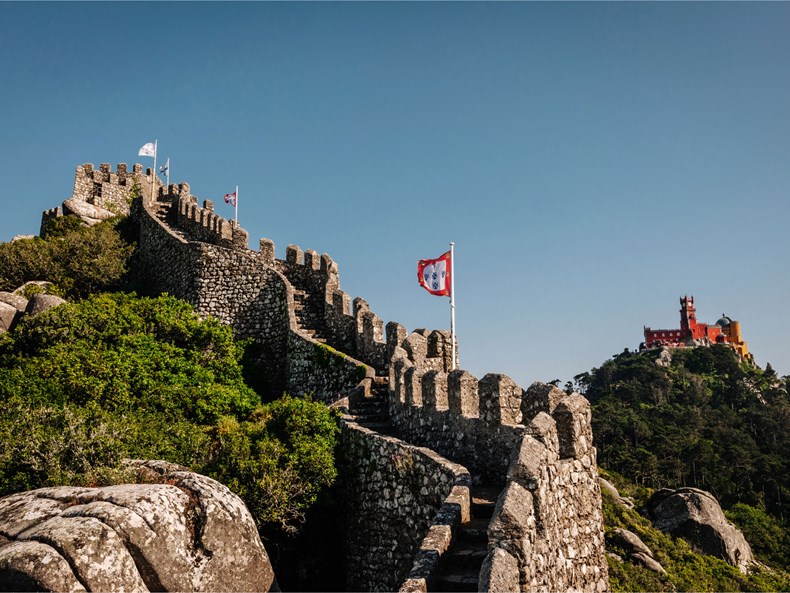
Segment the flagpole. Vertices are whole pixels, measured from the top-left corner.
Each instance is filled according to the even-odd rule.
[[[239,199],[238,192],[238,186],[236,186],[235,195],[235,220],[237,227],[238,225],[238,203]]]
[[[169,188],[170,182],[169,184],[170,178],[170,170],[169,157],[168,157],[166,165],[166,175],[167,185]]]
[[[454,242],[450,242],[450,277],[451,281],[450,302],[451,321],[450,323],[451,337],[452,359],[451,370],[456,370],[457,366],[456,353],[455,320],[455,291],[454,287],[455,275],[454,270],[455,266],[454,255]]]
[[[158,140],[155,139],[154,148],[154,160],[152,172],[152,176],[151,183],[152,181],[151,199],[151,203],[155,202],[154,198],[155,178],[157,174],[156,164],[157,156],[157,146]]]

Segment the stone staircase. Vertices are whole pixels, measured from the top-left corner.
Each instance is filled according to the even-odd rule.
[[[374,378],[370,396],[356,399],[350,402],[350,413],[360,425],[385,435],[395,436],[395,429],[391,421],[388,406],[388,376],[376,376]]]
[[[168,202],[155,202],[151,208],[156,217],[163,223],[164,223],[173,234],[185,240],[190,240],[181,230],[177,229],[173,223],[171,215],[173,203]]]
[[[309,295],[306,291],[298,289],[294,287],[293,291],[294,301],[294,309],[297,325],[302,332],[318,342],[325,343],[327,342],[325,322],[321,316],[319,308],[312,305]]]
[[[478,591],[478,583],[481,566],[488,552],[488,542],[487,531],[501,487],[483,484],[471,486],[471,518],[469,522],[461,524],[441,562],[433,584],[429,591]]]

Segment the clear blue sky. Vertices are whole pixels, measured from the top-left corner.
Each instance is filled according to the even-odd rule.
[[[0,176],[0,240],[38,231],[41,211],[69,197],[78,163],[152,162],[136,155],[140,145],[158,138],[160,161],[170,156],[174,181],[188,181],[195,195],[220,202],[223,194],[240,185],[240,220],[256,247],[258,237],[271,237],[281,258],[288,243],[329,253],[339,264],[342,287],[353,296],[363,296],[379,316],[414,327],[448,328],[448,299],[431,296],[416,284],[416,260],[438,256],[456,242],[457,323],[461,366],[478,375],[504,371],[525,387],[535,380],[568,379],[641,342],[643,326],[677,328],[680,295],[695,295],[699,320],[714,323],[723,312],[739,321],[758,363],[790,375],[788,240],[790,169],[790,4],[786,3],[49,3],[0,3]],[[229,218],[233,210],[221,203],[217,208]]]

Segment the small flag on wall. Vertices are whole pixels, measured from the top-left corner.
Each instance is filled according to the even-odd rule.
[[[235,190],[233,193],[225,194],[224,199],[225,202],[233,206],[236,206],[237,196],[237,194]]]
[[[420,260],[418,263],[418,278],[420,285],[426,289],[431,294],[439,296],[451,296],[451,252],[449,251],[435,259]]]
[[[169,174],[169,157],[164,165],[160,166],[159,170],[160,174],[170,175]]]
[[[138,155],[141,156],[156,157],[156,148],[155,143],[151,143],[149,142],[142,146],[139,151]]]

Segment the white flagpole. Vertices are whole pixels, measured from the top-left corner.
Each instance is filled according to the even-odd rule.
[[[451,370],[456,370],[457,367],[456,352],[455,321],[455,291],[454,287],[455,275],[454,271],[455,267],[454,256],[454,242],[450,242],[450,256],[451,254],[450,263],[451,289],[450,300],[451,323],[450,327],[451,331],[451,337],[452,359]]]
[[[157,144],[158,140],[155,140],[154,149],[154,160],[152,172],[152,176],[151,183],[152,181],[151,199],[152,204],[154,201],[155,177],[157,174],[156,162],[157,158]]]
[[[238,186],[236,186],[235,195],[235,220],[237,227],[238,225],[238,203],[239,199],[238,190]]]
[[[167,185],[169,188],[170,182],[169,184],[170,178],[170,171],[169,156],[166,163],[166,175]]]

